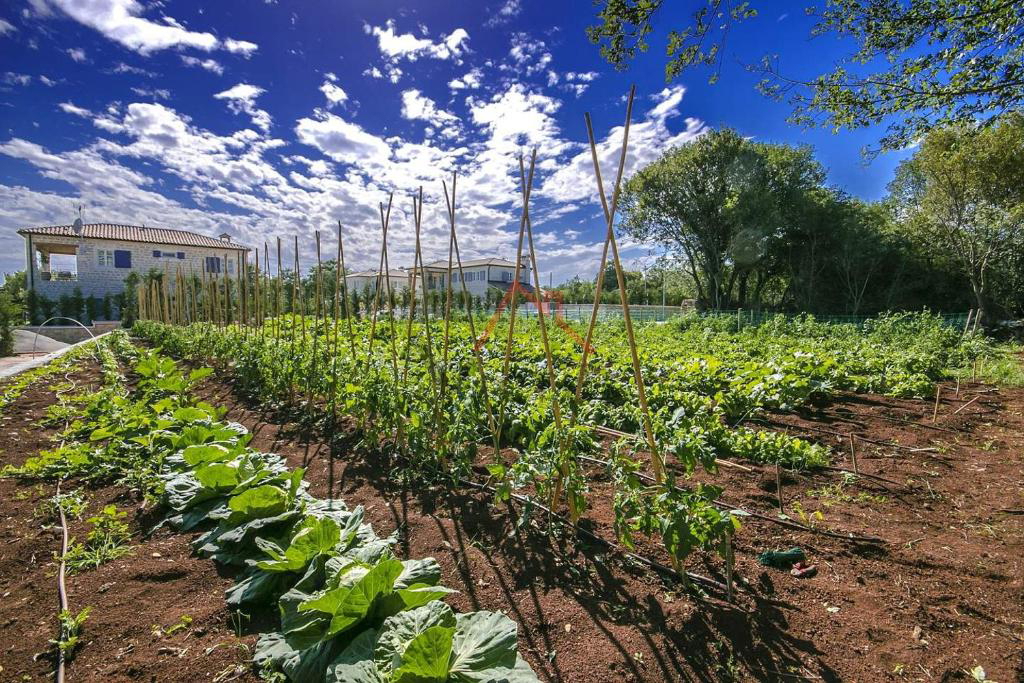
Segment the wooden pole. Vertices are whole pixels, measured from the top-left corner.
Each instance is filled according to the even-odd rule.
[[[535,248],[532,236],[532,223],[529,213],[529,205],[536,159],[536,148],[534,148],[531,158],[529,178],[527,177],[522,156],[520,156],[520,174],[524,221],[525,225],[531,266],[534,277],[535,298],[538,314],[538,320],[545,357],[548,380],[551,396],[553,415],[563,457],[559,465],[562,479],[554,490],[556,495],[560,494],[569,475],[568,463],[563,458],[572,456],[567,452],[567,434],[563,431],[554,364],[549,343]],[[576,522],[579,518],[581,512],[578,508],[575,497],[568,495],[567,500],[571,521]]]
[[[614,213],[608,217],[609,229],[608,239],[614,263],[627,336],[641,411],[656,480],[660,483],[664,478],[664,464],[655,439],[646,394],[630,311],[624,276],[613,228]],[[627,120],[631,118],[632,105],[635,95],[635,85],[630,90],[627,107]],[[622,145],[625,149],[628,145],[629,121],[624,129]],[[600,165],[595,163],[595,175],[600,175]],[[595,148],[591,129],[590,145]],[[597,159],[596,149],[592,150],[592,158]]]
[[[485,406],[492,435],[494,439],[495,456],[497,456],[499,447],[497,439],[496,424],[489,395],[485,370],[481,351],[477,342],[474,319],[471,307],[470,295],[465,280],[457,238],[455,212],[456,208],[455,195],[457,175],[453,170],[451,194],[450,199],[447,187],[442,180],[446,200],[451,228],[451,239],[458,268],[463,295],[467,310],[472,347],[477,364],[481,385],[481,393]]]
[[[354,368],[357,360],[354,336],[352,326],[352,318],[350,314],[347,287],[347,276],[343,276],[341,280],[342,292],[340,296],[342,302],[344,314],[347,322],[347,329],[349,338],[351,358],[353,363]],[[342,274],[346,270],[345,265],[345,260],[340,219],[338,222],[338,258]]]
[[[856,451],[855,442],[855,435],[852,431],[849,434],[849,441],[852,464],[853,470],[855,474],[859,475],[859,470]]]
[[[317,377],[317,368],[318,360],[317,356],[320,320],[322,309],[321,301],[322,295],[322,270],[321,251],[320,230],[315,230],[315,239],[317,262],[317,271],[315,281],[315,297],[314,320],[312,332],[312,348],[311,371],[307,378],[307,406],[312,412],[313,400],[313,387]]]
[[[936,388],[935,399],[933,413],[933,420],[932,418],[933,425],[937,420],[937,415],[940,403],[941,385],[936,384]]]
[[[775,474],[777,489],[777,496],[779,509],[780,513],[784,513],[784,507],[782,490],[781,469],[779,462],[775,462]]]

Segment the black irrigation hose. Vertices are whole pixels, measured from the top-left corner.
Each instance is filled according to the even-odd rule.
[[[585,529],[544,505],[527,497],[513,493],[509,493],[510,499],[525,505],[531,505],[543,511],[551,517],[573,528],[576,533],[585,537],[593,542],[608,548],[617,554],[627,558],[641,563],[655,570],[678,580],[690,580],[713,587],[727,593],[727,586],[709,577],[687,571],[680,572],[666,565],[624,549],[620,546]],[[494,494],[499,493],[493,487],[483,484],[460,478],[459,484]]]
[[[887,544],[887,540],[877,537],[850,533],[844,534],[818,529],[787,520],[775,518],[732,505],[722,500],[714,500],[714,504],[723,509],[737,510],[752,517],[802,531],[821,535],[841,540],[851,541],[860,543]],[[608,466],[609,462],[585,456],[577,456],[581,459],[597,464]],[[654,478],[649,475],[637,472],[638,477],[654,484]],[[678,487],[673,486],[676,490],[683,490]]]

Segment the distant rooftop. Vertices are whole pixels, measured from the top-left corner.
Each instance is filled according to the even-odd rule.
[[[479,259],[462,260],[462,265],[463,269],[485,265],[500,266],[515,268],[515,262],[500,258],[481,258]],[[435,269],[439,268],[447,270],[448,264],[447,259],[424,264],[426,269]],[[452,266],[453,270],[458,270],[458,264],[453,260]]]
[[[182,230],[104,223],[83,224],[81,235],[76,235],[71,225],[44,226],[21,229],[17,232],[22,235],[40,235],[123,241],[170,245],[249,251],[249,248],[232,242]]]

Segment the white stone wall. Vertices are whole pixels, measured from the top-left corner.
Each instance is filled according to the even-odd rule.
[[[179,267],[186,276],[190,271],[201,278],[206,256],[219,256],[222,261],[222,277],[225,271],[223,263],[226,256],[230,264],[227,273],[235,276],[236,255],[242,253],[232,249],[218,249],[159,244],[38,235],[31,235],[32,245],[30,263],[33,270],[32,279],[36,292],[56,301],[62,295],[71,295],[77,286],[84,296],[104,297],[107,293],[116,294],[123,292],[125,279],[132,271],[144,276],[151,269],[168,272],[172,280]],[[77,281],[43,281],[38,267],[36,253],[38,244],[71,244],[77,246]],[[97,253],[99,249],[131,251],[131,268],[117,268],[113,264],[100,266]],[[153,250],[171,253],[184,252],[185,258],[153,257]]]

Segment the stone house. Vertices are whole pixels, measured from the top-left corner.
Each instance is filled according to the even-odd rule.
[[[185,275],[206,273],[232,276],[248,248],[232,242],[227,232],[217,238],[180,230],[104,223],[65,225],[27,228],[17,231],[25,240],[27,288],[53,301],[78,289],[83,296],[101,298],[123,292],[125,279],[132,271],[142,276],[154,269],[172,276],[179,270]]]

